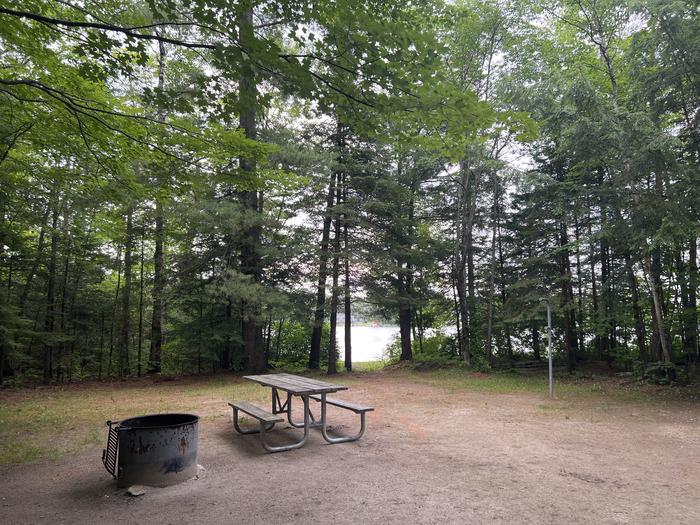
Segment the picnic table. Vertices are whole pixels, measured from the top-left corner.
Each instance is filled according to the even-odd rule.
[[[270,452],[286,451],[301,447],[306,443],[310,428],[320,428],[324,439],[332,444],[354,441],[362,437],[365,431],[365,414],[374,408],[329,397],[326,394],[347,390],[346,386],[286,373],[250,375],[243,378],[271,388],[271,408],[270,412],[244,401],[235,400],[229,403],[233,411],[233,426],[240,434],[251,434],[258,433],[263,447]],[[331,405],[348,410],[360,415],[360,429],[358,433],[348,436],[332,437],[328,435],[327,424],[327,405]],[[271,445],[267,440],[267,434],[276,424],[285,421],[279,414],[286,414],[286,418],[291,427],[304,429],[302,438],[294,443],[282,445]],[[239,410],[259,421],[258,429],[242,429],[237,419]],[[302,398],[304,418],[302,422],[294,421],[292,414],[292,401],[295,396]],[[320,418],[316,418],[310,408],[310,400],[321,403]],[[286,395],[280,396],[283,391]]]

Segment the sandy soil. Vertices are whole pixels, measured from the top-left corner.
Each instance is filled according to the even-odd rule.
[[[377,374],[354,386],[343,397],[374,404],[376,411],[368,415],[368,433],[358,442],[328,446],[316,429],[303,449],[279,454],[265,453],[255,436],[239,436],[233,429],[223,402],[202,408],[213,417],[204,418],[200,430],[199,461],[206,469],[197,478],[173,487],[152,489],[139,498],[128,497],[112,482],[100,463],[100,448],[92,447],[73,457],[0,469],[0,523],[228,523],[603,523],[700,523],[700,407],[692,405],[656,406],[550,402],[538,395],[453,392],[425,384],[417,385],[401,374]],[[334,424],[350,428],[356,420],[336,411],[330,413]]]

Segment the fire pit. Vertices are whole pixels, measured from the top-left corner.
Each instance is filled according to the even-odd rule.
[[[195,475],[197,471],[198,425],[199,417],[191,414],[154,414],[125,419],[119,422],[107,421],[109,429],[107,447],[103,450],[102,459],[104,466],[117,481],[117,487],[126,487],[137,484],[162,487],[183,481]]]

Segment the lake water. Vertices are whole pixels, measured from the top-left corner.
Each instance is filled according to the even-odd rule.
[[[362,362],[382,360],[385,350],[398,334],[399,330],[399,326],[353,326],[351,329],[352,347],[352,362]],[[344,336],[344,327],[339,326],[337,337],[338,342],[340,359],[344,360],[345,353]]]
[[[399,326],[354,326],[351,328],[352,346],[352,361],[357,362],[378,361],[385,358],[385,351],[388,345],[392,343],[399,333]],[[339,325],[337,338],[338,342],[340,359],[344,361],[344,327]],[[456,326],[442,327],[441,332],[447,335],[456,335]],[[426,329],[425,336],[429,336],[434,333],[434,329]]]

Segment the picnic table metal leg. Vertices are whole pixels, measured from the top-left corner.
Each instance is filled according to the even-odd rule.
[[[239,410],[235,407],[232,407],[233,411],[233,425],[236,431],[242,434],[254,434],[262,432],[260,429],[242,429],[239,425],[238,418],[238,414]],[[264,430],[267,431],[271,430],[274,427],[275,423],[271,423],[263,424],[261,421],[260,426],[265,427]]]
[[[287,394],[287,400],[282,404],[279,394],[278,389],[272,386],[271,400],[272,404],[272,408],[271,412],[274,414],[287,413],[288,411],[288,406],[290,402],[290,396],[291,395]],[[297,427],[301,429],[301,426]]]
[[[327,442],[334,444],[353,441],[360,439],[366,430],[365,412],[360,412],[360,429],[358,433],[352,436],[330,437],[327,432],[326,423],[327,406],[326,397],[326,393],[321,393],[321,431],[324,438]]]
[[[304,445],[308,437],[310,424],[309,423],[309,395],[302,395],[304,406],[304,433],[302,438],[299,442],[286,445],[281,445],[277,446],[269,444],[266,439],[266,430],[265,426],[261,421],[260,426],[260,437],[263,447],[270,452],[280,452],[299,448]]]
[[[286,406],[287,418],[290,425],[296,428],[303,428],[305,425],[305,423],[299,423],[293,420],[292,415],[292,394],[288,393],[287,396]],[[315,417],[308,407],[307,409],[308,415],[310,419],[309,426],[312,428],[316,428],[321,426],[320,421],[317,421]]]

